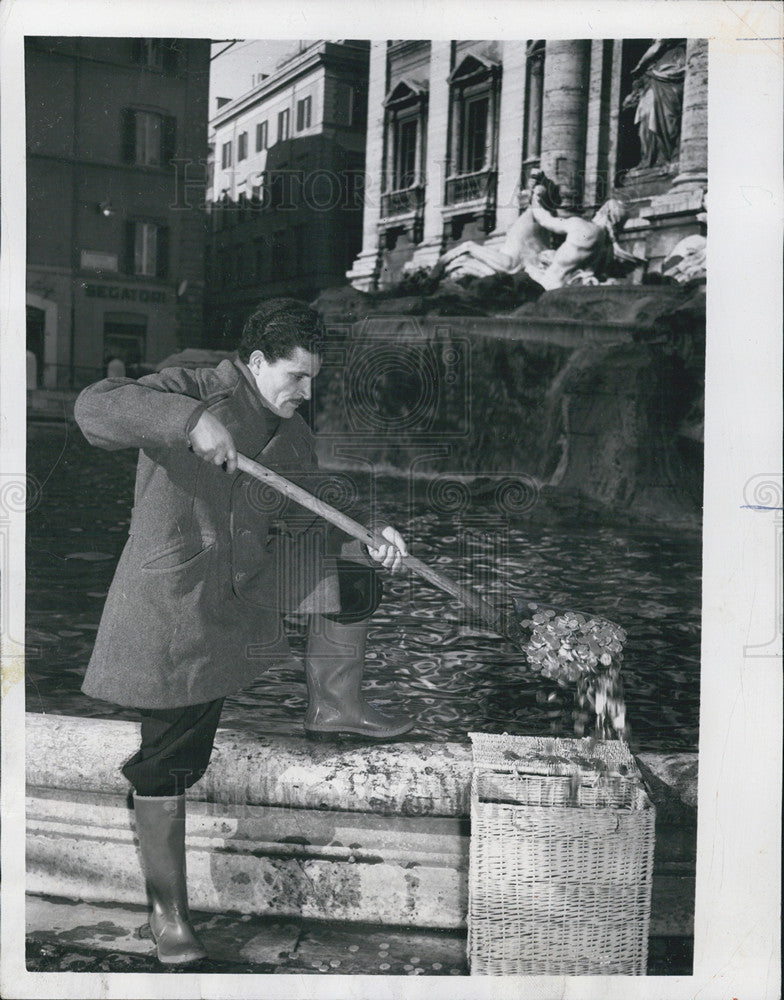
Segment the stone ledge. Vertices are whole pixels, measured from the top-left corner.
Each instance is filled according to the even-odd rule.
[[[460,927],[466,910],[468,845],[466,825],[457,819],[414,819],[366,814],[192,802],[188,809],[187,829],[189,896],[194,909],[211,912],[286,916],[335,921],[359,921],[439,928]],[[27,891],[36,894],[55,894],[76,899],[144,905],[146,901],[128,797],[33,790],[27,801]]]
[[[464,927],[468,887],[470,746],[454,743],[399,742],[380,746],[317,745],[303,739],[258,736],[221,730],[208,774],[189,792],[187,835],[191,903],[199,910],[436,928]],[[131,722],[27,715],[27,890],[32,893],[92,901],[144,905],[145,898],[127,786],[117,768],[138,746],[138,726]],[[693,906],[693,828],[689,774],[696,776],[696,755],[645,755],[640,760],[658,774],[656,799],[673,795],[688,826],[658,828],[651,927],[656,934],[691,935]],[[674,775],[675,787],[665,792],[668,773]]]
[[[218,730],[212,763],[203,779],[188,794],[198,800],[268,806],[398,814],[408,816],[468,816],[471,763],[470,744],[398,740],[387,744],[316,743],[305,739]],[[126,795],[129,788],[118,767],[138,748],[139,726],[132,722],[27,713],[26,720],[27,746],[27,782],[33,786]],[[697,811],[697,753],[640,753],[637,758],[646,779],[655,778],[648,787],[657,808],[669,803]]]
[[[210,768],[188,795],[197,800],[292,808],[388,813],[410,816],[467,816],[471,763],[470,746],[453,743],[403,742],[375,745],[313,743],[303,738],[268,736],[219,729]],[[118,768],[137,748],[140,728],[133,722],[28,714],[26,718],[27,736],[27,782],[32,786],[125,795],[129,787]]]

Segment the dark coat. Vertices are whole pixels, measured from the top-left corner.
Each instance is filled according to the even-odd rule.
[[[109,378],[85,389],[76,400],[75,418],[90,443],[107,449],[140,448],[129,536],[110,588],[83,687],[85,694],[126,706],[165,708],[205,702],[238,691],[274,662],[290,654],[279,612],[292,609],[308,613],[340,610],[333,558],[336,554],[366,562],[359,544],[242,473],[230,475],[190,453],[186,437],[206,407],[231,431],[237,449],[315,492],[318,474],[313,435],[299,414],[282,420],[264,406],[250,376],[239,362],[223,361],[217,368],[196,370],[172,368],[139,380]]]

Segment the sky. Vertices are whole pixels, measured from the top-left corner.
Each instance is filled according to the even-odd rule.
[[[209,113],[210,119],[216,114],[218,97],[236,98],[253,88],[253,74],[272,72],[281,58],[296,51],[299,45],[299,40],[285,39],[263,40],[242,39],[228,40],[213,42],[210,80]],[[235,41],[235,45],[229,46],[231,41]]]

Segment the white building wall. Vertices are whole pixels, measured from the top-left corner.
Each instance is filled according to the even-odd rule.
[[[284,110],[289,109],[289,138],[298,138],[318,134],[322,131],[324,118],[324,67],[317,67],[310,75],[266,96],[260,95],[259,102],[215,128],[215,169],[212,201],[220,198],[224,190],[233,201],[243,192],[250,198],[253,185],[266,168],[267,150],[256,152],[256,125],[266,120],[268,124],[268,149],[278,143],[278,114]],[[311,126],[301,131],[296,130],[297,102],[308,96],[312,97]],[[248,157],[238,162],[237,138],[244,132],[248,132]],[[222,169],[222,149],[226,142],[232,142],[232,167]]]

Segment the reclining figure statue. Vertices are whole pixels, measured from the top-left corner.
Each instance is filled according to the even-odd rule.
[[[526,273],[546,289],[554,289],[570,284],[597,284],[606,277],[615,262],[630,265],[646,263],[624,250],[617,242],[616,227],[622,225],[628,215],[626,206],[618,199],[608,199],[589,221],[578,215],[561,217],[549,208],[534,190],[531,210],[538,227],[564,237],[556,250],[543,252],[537,261],[526,264]]]
[[[614,264],[639,265],[645,262],[620,248],[615,231],[627,218],[626,206],[617,199],[608,199],[590,221],[578,215],[558,216],[559,191],[557,186],[541,171],[536,170],[521,197],[522,212],[507,233],[503,243],[496,247],[467,241],[451,249],[440,257],[430,275],[431,279],[473,277],[482,278],[497,274],[513,275],[523,271],[545,289],[554,289],[570,284],[596,284],[605,278]],[[553,250],[553,236],[564,238]]]
[[[467,276],[481,278],[499,274],[515,274],[525,269],[527,265],[538,262],[540,253],[551,248],[551,239],[548,233],[534,218],[533,209],[534,197],[554,211],[560,200],[558,187],[546,177],[543,171],[535,171],[531,176],[528,187],[521,193],[520,200],[522,211],[507,233],[503,243],[496,247],[467,241],[452,248],[440,257],[430,274],[431,279],[438,280],[446,276],[454,280]]]

